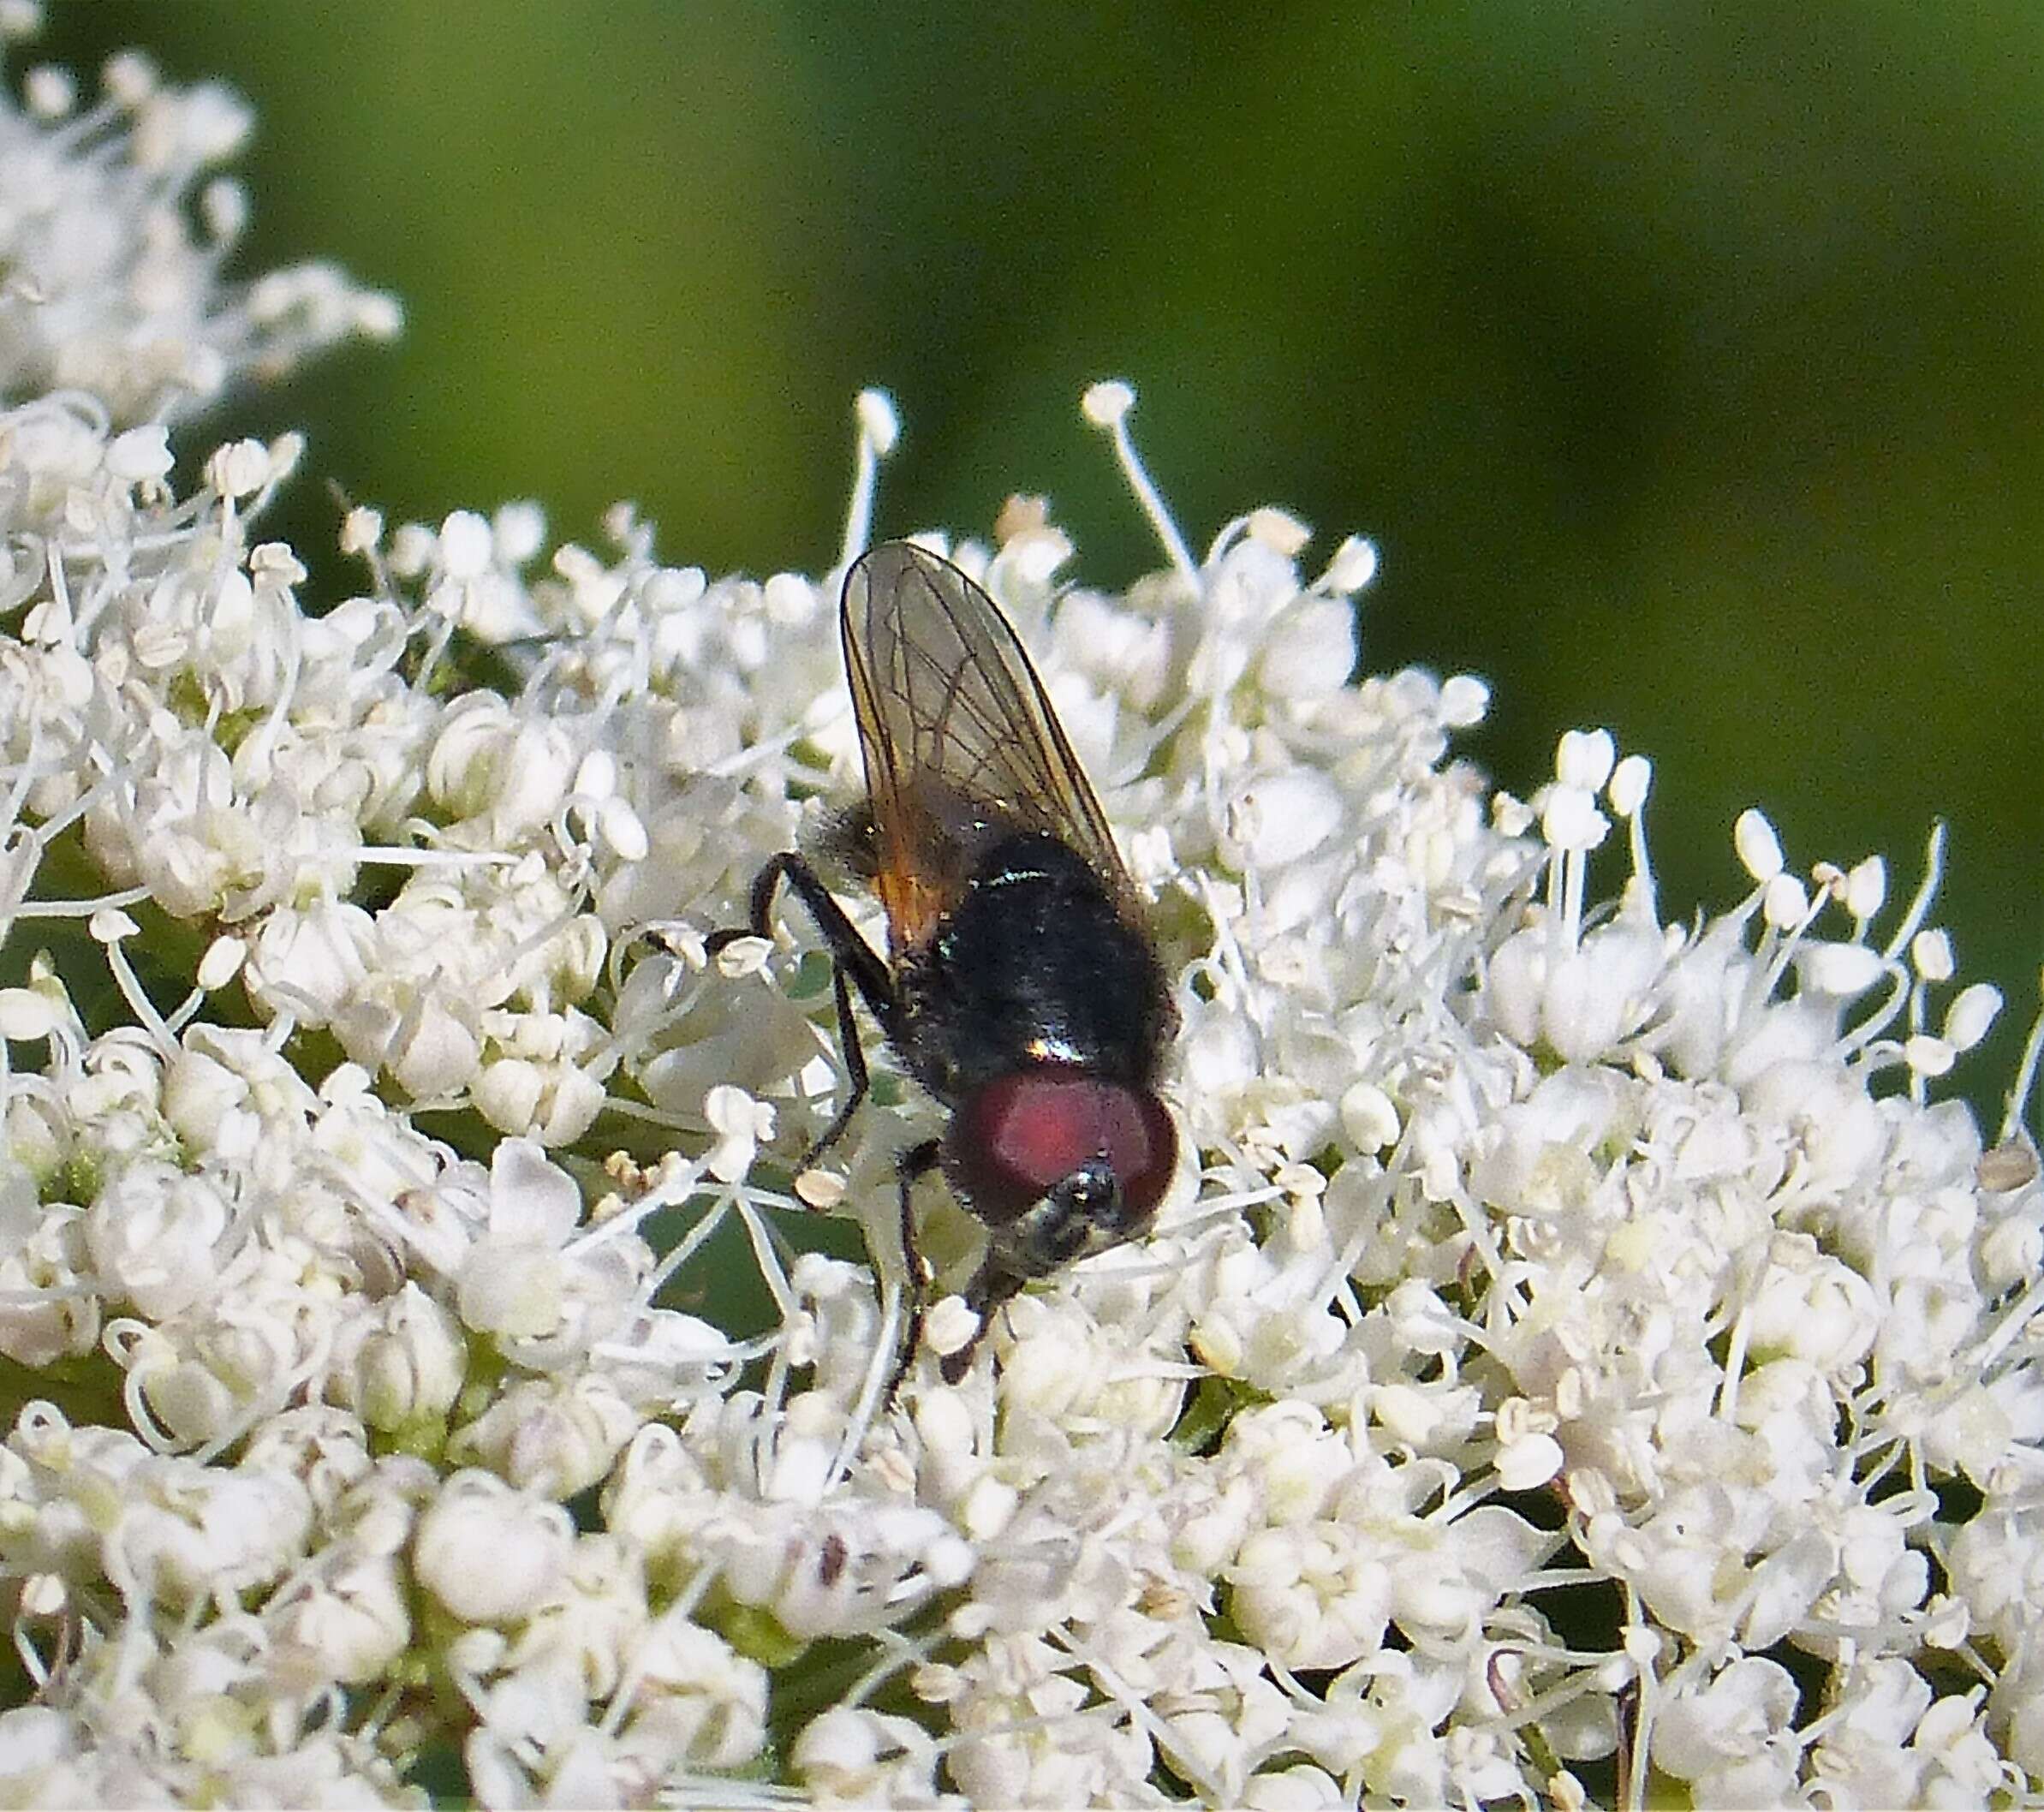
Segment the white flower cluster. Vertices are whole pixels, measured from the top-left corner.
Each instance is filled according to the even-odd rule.
[[[391,298],[360,290],[331,264],[311,264],[271,271],[242,286],[221,281],[248,216],[246,194],[231,177],[206,175],[240,150],[253,121],[245,104],[223,86],[167,87],[146,57],[128,52],[106,65],[102,99],[82,112],[69,72],[46,66],[29,73],[21,108],[0,98],[0,396],[14,401],[74,389],[120,424],[162,420],[213,397],[238,373],[277,374],[306,354],[356,333],[386,338],[397,331],[400,313]],[[38,26],[37,7],[9,0],[0,9],[0,40],[29,36]]]
[[[1752,894],[1721,916],[1662,923],[1642,823],[1650,772],[1600,731],[1563,737],[1552,779],[1522,803],[1446,754],[1487,704],[1472,679],[1352,678],[1367,542],[1302,575],[1302,527],[1264,510],[1190,555],[1135,462],[1122,385],[1088,394],[1165,543],[1168,569],[1115,597],[1056,582],[1072,551],[1040,507],[1017,502],[994,539],[948,548],[1015,617],[1147,890],[1183,1023],[1165,1077],[1185,1155],[1154,1238],[1093,1260],[1009,1304],[957,1387],[924,1355],[894,1404],[881,1399],[905,1310],[893,1164],[937,1112],[885,1070],[828,1172],[785,1175],[844,1094],[826,974],[805,925],[705,957],[704,933],[741,919],[752,873],[861,784],[828,578],[716,579],[664,563],[623,509],[602,551],[545,543],[530,506],[396,528],[351,514],[364,594],[308,611],[300,561],[250,526],[298,444],[229,444],[176,498],[164,428],[120,421],[277,350],[184,246],[174,365],[121,363],[162,237],[146,221],[222,144],[217,96],[161,92],[123,63],[89,130],[55,94],[0,123],[0,179],[121,212],[98,263],[18,295],[0,446],[0,1350],[16,1386],[0,1450],[0,1571],[21,1672],[0,1720],[0,1797],[18,1803],[423,1803],[430,1786],[521,1804],[1248,1805],[2034,1803],[2044,1795],[2044,1195],[2017,1087],[1997,1143],[1932,1088],[2000,1004],[1954,979],[1929,880],[1898,911],[1878,859],[1795,875],[1757,813],[1737,827]],[[970,1273],[976,1230],[932,1187],[923,1238],[943,1290]],[[892,416],[867,396],[846,557],[861,548]],[[1627,850],[1615,899],[1592,904],[1591,864],[1617,826]],[[955,1296],[929,1316],[936,1347],[973,1332]],[[832,1255],[844,1216],[864,1225],[873,1266]]]

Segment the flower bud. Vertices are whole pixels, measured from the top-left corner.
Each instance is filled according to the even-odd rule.
[[[443,1419],[456,1401],[466,1372],[468,1351],[459,1325],[448,1311],[409,1280],[396,1294],[379,1306],[378,1328],[364,1338],[355,1356],[352,1376],[353,1404],[366,1423],[388,1434]]]
[[[414,1565],[419,1579],[454,1615],[468,1622],[507,1624],[525,1618],[556,1588],[564,1571],[574,1540],[571,1521],[561,1505],[521,1493],[491,1474],[470,1470],[455,1474],[420,1517],[414,1543]]]

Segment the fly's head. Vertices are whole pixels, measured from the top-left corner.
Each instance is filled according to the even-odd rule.
[[[1129,1197],[1111,1164],[1091,1162],[1060,1179],[997,1235],[1007,1267],[1026,1276],[1043,1276],[1076,1261],[1138,1237],[1147,1231],[1155,1209],[1139,1207]]]
[[[1153,1094],[1070,1066],[1046,1064],[998,1078],[973,1094],[956,1113],[945,1142],[945,1168],[962,1198],[989,1229],[995,1268],[1017,1279],[1046,1275],[1073,1261],[1137,1237],[1147,1231],[1176,1165],[1176,1134],[1168,1114]]]

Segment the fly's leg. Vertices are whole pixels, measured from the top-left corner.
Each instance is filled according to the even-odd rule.
[[[845,969],[842,963],[832,963],[833,990],[842,1047],[848,1073],[849,1088],[843,1103],[823,1133],[814,1141],[796,1166],[796,1175],[808,1169],[842,1137],[869,1091],[869,1073],[854,1013]]]
[[[712,957],[743,936],[771,937],[773,900],[784,879],[801,900],[831,953],[834,997],[849,1086],[846,1100],[820,1137],[814,1141],[796,1165],[797,1172],[810,1167],[842,1137],[869,1089],[869,1075],[852,1007],[849,987],[855,986],[886,1034],[891,1036],[897,1011],[893,982],[885,963],[866,941],[807,862],[796,852],[784,852],[766,862],[755,879],[750,892],[748,926],[715,931],[705,941],[706,951]]]
[[[716,931],[706,939],[706,951],[712,957],[743,936],[771,937],[774,898],[784,879],[800,898],[833,957],[833,994],[849,1086],[846,1100],[825,1131],[802,1158],[796,1170],[807,1169],[841,1137],[869,1091],[870,1076],[853,1008],[851,992],[855,987],[888,1037],[894,1034],[898,1011],[893,981],[884,961],[866,941],[805,859],[796,852],[783,852],[762,867],[750,890],[748,926]],[[904,1335],[881,1403],[892,1403],[921,1344],[925,1313],[923,1264],[917,1249],[913,1215],[913,1186],[919,1177],[937,1167],[941,1145],[933,1138],[903,1152],[897,1161],[900,1228],[906,1275],[907,1311]]]
[[[963,1347],[941,1358],[939,1370],[946,1384],[956,1385],[962,1379],[998,1311],[1024,1287],[1028,1279],[1004,1267],[995,1265],[991,1252],[963,1292],[966,1302],[979,1314],[979,1326]]]
[[[897,1163],[899,1210],[899,1228],[905,1268],[908,1313],[900,1347],[881,1402],[883,1408],[891,1404],[906,1376],[921,1343],[925,1317],[925,1268],[917,1247],[913,1213],[913,1187],[917,1179],[937,1167],[940,1151],[940,1141],[932,1138],[901,1152]]]
[[[1640,1730],[1641,1690],[1636,1676],[1620,1689],[1617,1696],[1617,1718],[1619,1742],[1615,1754],[1617,1796],[1614,1803],[1620,1805],[1632,1803],[1632,1783],[1635,1778],[1637,1756],[1636,1746]]]
[[[891,1035],[897,1009],[892,981],[884,960],[872,949],[802,855],[792,851],[774,855],[759,872],[750,891],[748,926],[715,931],[706,940],[706,951],[713,957],[736,940],[747,936],[772,937],[772,908],[780,883],[784,879],[802,901],[836,961],[845,970],[885,1032]]]

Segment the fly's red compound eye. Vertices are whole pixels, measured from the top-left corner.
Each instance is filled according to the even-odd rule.
[[[1022,1071],[997,1080],[979,1091],[956,1118],[950,1143],[957,1179],[979,1214],[994,1223],[1013,1219],[1067,1177],[1088,1166],[1105,1163],[1118,1183],[1123,1215],[1146,1219],[1168,1185],[1176,1159],[1175,1133],[1167,1113],[1153,1096],[1099,1077],[1048,1070]]]

